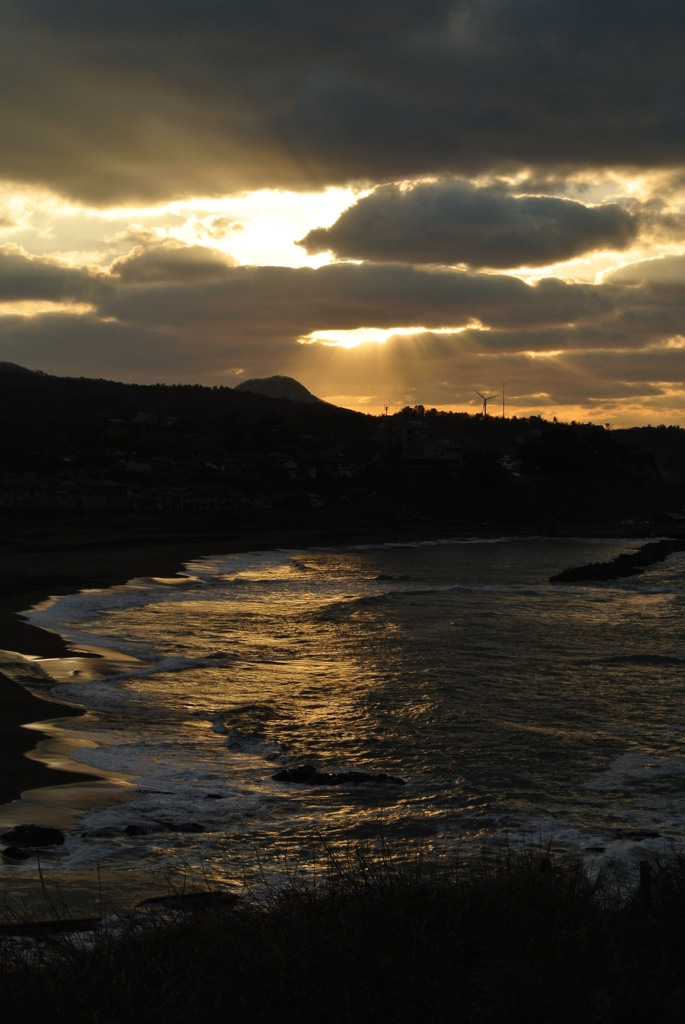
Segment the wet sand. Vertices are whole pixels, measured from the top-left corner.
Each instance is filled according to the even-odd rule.
[[[0,567],[0,649],[41,658],[65,658],[74,653],[60,636],[27,623],[16,614],[52,596],[76,592],[88,588],[102,588],[124,583],[135,576],[156,575],[173,576],[182,569],[185,561],[216,551],[217,541],[206,543],[183,543],[166,546],[127,544],[80,550],[21,551],[4,553]],[[27,755],[36,748],[42,737],[39,731],[22,728],[28,724],[81,715],[81,710],[59,702],[38,698],[0,672],[0,806],[16,800],[26,791],[49,786],[70,786],[101,781],[100,776],[48,766]]]
[[[39,737],[34,731],[21,728],[25,724],[81,714],[78,710],[65,705],[35,697],[22,686],[0,673],[0,804],[7,803],[20,797],[21,791],[58,784],[70,784],[94,780],[94,776],[77,772],[59,771],[49,768],[40,762],[24,756],[35,747]]]

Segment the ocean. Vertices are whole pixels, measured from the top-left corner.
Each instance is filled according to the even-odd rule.
[[[62,597],[26,614],[32,623],[60,632],[76,645],[107,651],[107,657],[39,663],[56,696],[83,706],[88,713],[64,726],[82,742],[72,759],[127,782],[133,801],[86,810],[59,855],[63,871],[110,864],[163,871],[199,860],[213,878],[231,882],[258,872],[272,878],[319,859],[323,845],[335,854],[382,841],[391,849],[468,855],[490,844],[551,842],[555,849],[629,862],[650,852],[681,847],[685,833],[685,555],[675,555],[638,577],[606,584],[550,585],[549,576],[571,565],[610,558],[640,541],[504,539],[227,555],[189,563],[180,580],[138,579],[120,587]],[[375,777],[361,784],[314,786],[274,780],[280,770],[306,764],[325,772],[363,772]]]

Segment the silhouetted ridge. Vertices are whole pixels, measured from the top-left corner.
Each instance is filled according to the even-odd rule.
[[[621,432],[595,425],[549,423],[538,417],[506,418],[406,407],[395,415],[376,417],[318,400],[290,377],[245,381],[239,387],[126,383],[99,379],[62,377],[0,365],[0,518],[20,522],[28,515],[71,523],[81,516],[130,514],[140,523],[178,515],[191,528],[204,530],[211,518],[218,530],[251,527],[257,522],[272,529],[370,527],[389,537],[396,529],[446,533],[471,529],[523,529],[552,535],[588,523],[625,535],[660,533],[685,536],[685,429],[647,428]]]
[[[0,361],[0,372],[32,375],[41,372],[39,371],[34,371],[14,363],[6,361]]]
[[[321,401],[296,380],[287,376],[276,375],[265,378],[249,379],[236,386],[233,390],[259,394],[268,397],[313,403]]]

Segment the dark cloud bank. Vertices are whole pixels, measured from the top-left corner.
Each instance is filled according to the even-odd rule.
[[[623,249],[636,237],[639,220],[616,204],[588,207],[579,202],[547,196],[511,196],[496,188],[478,188],[461,180],[419,184],[407,190],[395,185],[381,187],[346,210],[332,227],[312,230],[299,242],[309,254],[331,251],[339,258],[422,264],[465,264],[473,267],[512,268],[523,266],[545,266],[599,249]]]
[[[2,0],[0,55],[0,177],[50,185],[66,194],[98,203],[219,192],[262,186],[306,188],[354,180],[378,183],[428,175],[464,174],[513,167],[674,166],[685,159],[685,6],[674,0],[605,0],[365,0],[259,0],[143,0],[102,0],[92,3],[51,0]]]
[[[660,261],[664,276],[650,263],[624,269],[602,286],[570,284],[551,278],[532,287],[511,276],[377,264],[332,264],[316,270],[275,267],[232,267],[216,253],[160,244],[113,263],[111,274],[77,271],[7,249],[0,251],[0,294],[4,301],[27,298],[89,302],[94,308],[89,315],[53,314],[28,318],[0,317],[0,358],[52,371],[151,380],[198,380],[227,383],[241,379],[228,372],[243,369],[246,377],[293,372],[316,393],[385,396],[416,394],[417,400],[438,403],[469,401],[471,386],[507,378],[512,388],[543,406],[658,397],[667,390],[684,386],[683,349],[670,344],[685,323],[685,256]],[[351,329],[361,325],[385,328],[409,324],[426,329],[413,337],[396,337],[383,345],[369,344],[352,351],[316,344],[298,344],[297,339],[315,330]],[[431,333],[444,326],[467,327],[455,335]],[[476,320],[489,330],[466,326]]]
[[[544,279],[535,288],[504,274],[476,272],[547,264],[602,248],[621,250],[643,229],[648,236],[683,237],[683,218],[659,197],[627,207],[589,206],[544,194],[578,169],[671,169],[685,166],[685,4],[671,0],[378,0],[99,0],[0,0],[0,178],[37,184],[93,204],[154,201],[267,187],[308,189],[349,182],[378,187],[329,228],[312,231],[302,242],[310,252],[331,249],[339,258],[372,261],[310,269],[230,266],[225,256],[203,248],[152,244],[145,238],[107,273],[70,268],[5,247],[0,253],[0,301],[87,302],[91,313],[0,317],[0,358],[54,371],[140,379],[227,381],[241,368],[250,376],[292,372],[319,394],[407,395],[429,402],[462,403],[472,386],[506,378],[528,399],[566,404],[663,398],[685,388],[680,332],[685,319],[682,258],[623,268],[598,287]],[[350,351],[296,341],[313,331],[363,327],[417,326],[425,332]],[[517,196],[492,186],[476,189],[464,179],[492,180],[514,172],[528,177]],[[419,178],[436,179],[402,192],[395,183]],[[436,327],[467,327],[462,333],[436,334]],[[471,269],[465,273],[436,268],[457,263]]]

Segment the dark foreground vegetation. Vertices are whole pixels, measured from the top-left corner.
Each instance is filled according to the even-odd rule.
[[[685,550],[685,539],[665,539],[664,540],[647,543],[633,553],[622,553],[608,562],[596,562],[577,567],[571,567],[549,578],[551,583],[564,582],[603,581],[629,577],[642,574],[645,568],[667,559],[671,554]]]
[[[360,854],[343,867],[333,864],[318,885],[294,884],[257,904],[211,897],[152,902],[138,909],[121,928],[104,927],[90,939],[67,934],[37,941],[3,939],[0,948],[1,1019],[43,1022],[242,1022],[436,1021],[565,1021],[574,1022],[679,1021],[685,1019],[685,860],[643,871],[642,888],[621,887],[608,868],[592,881],[581,862],[558,866],[543,853],[503,857],[460,870],[431,872],[414,864],[399,867],[385,857],[373,864]]]

